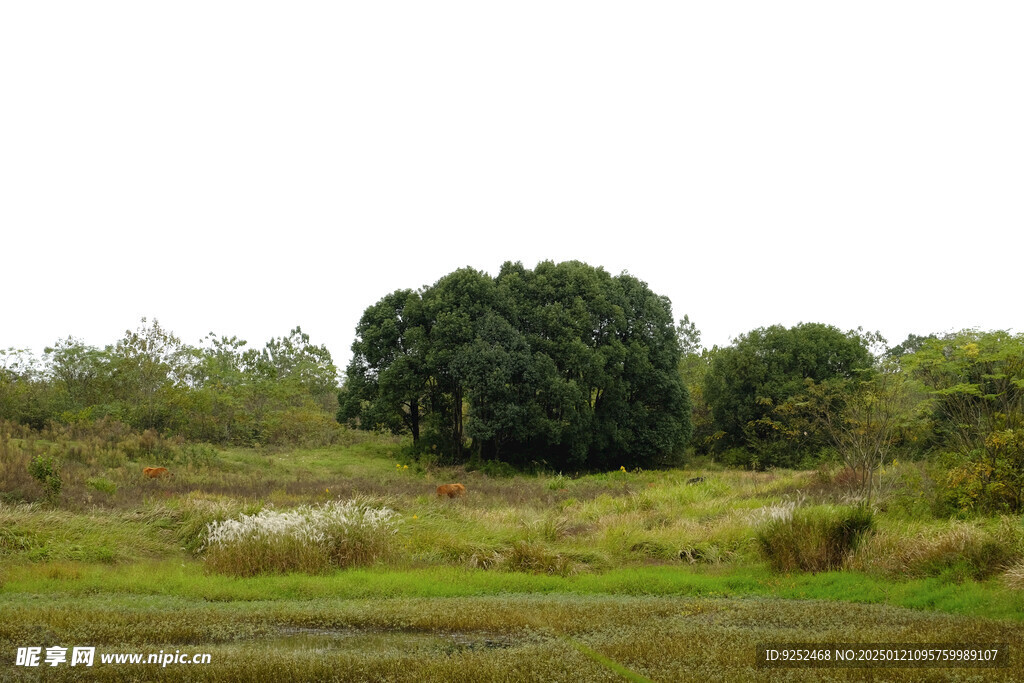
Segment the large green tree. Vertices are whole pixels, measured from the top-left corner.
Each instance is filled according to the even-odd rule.
[[[722,447],[747,447],[761,465],[791,465],[828,443],[828,437],[797,409],[794,401],[803,393],[808,380],[818,383],[852,379],[860,372],[869,370],[874,362],[868,347],[869,341],[858,331],[843,332],[832,326],[816,323],[805,323],[789,328],[778,326],[759,328],[739,337],[732,346],[718,350],[705,377],[705,394]]]
[[[444,448],[453,452],[456,458],[462,458],[466,445],[465,424],[467,391],[466,378],[461,370],[462,360],[478,336],[477,329],[481,320],[494,309],[496,294],[494,282],[487,274],[470,268],[461,268],[445,276],[422,293],[424,312],[424,324],[427,334],[426,362],[429,373],[429,411],[433,430]]]
[[[579,262],[541,263],[533,271],[517,263],[506,263],[496,278],[468,268],[455,271],[419,293],[397,292],[367,309],[357,330],[353,362],[349,367],[338,417],[356,420],[363,428],[411,428],[412,398],[417,402],[420,419],[433,443],[458,459],[466,456],[496,458],[515,463],[544,462],[550,467],[577,468],[666,464],[691,435],[688,394],[678,372],[680,350],[669,303],[631,275],[610,276],[606,271]],[[415,323],[409,326],[401,312],[417,296]]]
[[[679,338],[682,354],[679,365],[679,374],[688,391],[692,407],[691,410],[693,429],[691,444],[696,452],[706,454],[713,448],[716,432],[710,408],[704,396],[705,379],[713,358],[718,351],[718,346],[706,350],[701,344],[701,333],[687,315],[677,324],[677,334]]]
[[[383,429],[396,433],[408,430],[416,443],[420,436],[420,422],[424,408],[423,404],[430,376],[426,369],[427,331],[424,322],[422,302],[419,293],[407,289],[393,292],[365,311],[356,329],[356,339],[352,346],[353,357],[346,371],[346,382],[339,396],[339,420],[357,419],[364,428]]]

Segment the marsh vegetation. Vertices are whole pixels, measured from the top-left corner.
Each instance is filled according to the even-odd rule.
[[[100,651],[199,651],[212,653],[214,664],[187,674],[197,680],[244,680],[274,674],[317,679],[457,680],[468,667],[480,680],[557,679],[618,680],[602,657],[650,680],[677,680],[697,673],[711,680],[765,677],[752,663],[759,641],[894,642],[1016,642],[1024,632],[1021,584],[1024,532],[1018,516],[953,519],[942,515],[941,473],[922,463],[898,463],[870,508],[859,503],[839,464],[810,471],[739,471],[709,462],[692,469],[494,476],[482,470],[424,464],[396,438],[352,431],[343,445],[309,449],[202,448],[171,444],[163,461],[175,473],[174,479],[145,479],[140,470],[152,460],[120,445],[138,435],[76,435],[57,430],[26,432],[9,425],[0,439],[6,497],[0,508],[0,593],[5,615],[0,637],[7,652],[28,645],[96,645]],[[44,484],[27,472],[33,457],[60,454],[61,503],[48,503]],[[331,539],[322,544],[253,536],[242,533],[248,527],[293,529]],[[437,498],[436,485],[458,479],[466,485],[465,497]],[[101,679],[118,680],[140,674],[108,665],[95,671]],[[923,670],[887,670],[888,680],[918,680]],[[239,543],[225,552],[214,539],[234,528]],[[179,678],[183,671],[146,669],[146,679]],[[792,680],[818,680],[820,671],[793,671]],[[32,676],[3,662],[4,677]],[[53,669],[56,681],[71,674]]]

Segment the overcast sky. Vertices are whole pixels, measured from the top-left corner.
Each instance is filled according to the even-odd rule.
[[[814,322],[879,330],[895,345],[909,334],[974,327],[1023,329],[1024,204],[1024,2],[557,2],[130,2],[4,2],[0,7],[0,345],[41,349],[70,334],[102,347],[149,315],[192,344],[212,330],[260,345],[299,324],[343,366],[362,310],[392,290],[425,286],[462,265],[496,274],[503,261],[581,260],[616,274],[626,270],[672,300],[676,319],[688,313],[711,346],[762,325]]]

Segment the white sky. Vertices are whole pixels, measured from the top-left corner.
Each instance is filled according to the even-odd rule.
[[[423,286],[466,264],[495,275],[503,261],[582,260],[616,274],[626,269],[672,300],[676,319],[688,312],[710,346],[762,325],[810,321],[880,330],[895,345],[907,335],[973,326],[1022,330],[1021,275],[1024,219],[1024,4],[1018,2],[558,2],[137,2],[7,2],[0,4],[0,345],[41,349],[70,333],[102,347],[149,315],[192,344],[210,330],[244,338],[257,347],[299,324],[344,367],[360,313],[391,290]]]

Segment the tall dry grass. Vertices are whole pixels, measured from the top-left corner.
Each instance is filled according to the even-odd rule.
[[[827,571],[841,568],[864,537],[872,531],[874,523],[872,510],[864,505],[847,508],[831,506],[824,506],[815,508],[806,508],[764,523],[758,528],[756,536],[761,552],[773,570],[781,572],[802,571]]]
[[[850,568],[874,573],[893,578],[934,576],[948,574],[955,579],[984,579],[1006,570],[1024,558],[1024,530],[1018,517],[1005,517],[987,530],[979,523],[956,521],[940,526],[909,522],[889,524],[864,543],[851,558]]]
[[[266,508],[255,514],[212,523],[208,527],[205,559],[210,570],[237,576],[248,576],[295,571],[321,573],[332,569],[368,564],[383,557],[390,548],[390,542],[396,530],[396,514],[388,508],[376,508],[361,500],[350,500],[345,502],[333,501],[281,512]]]

